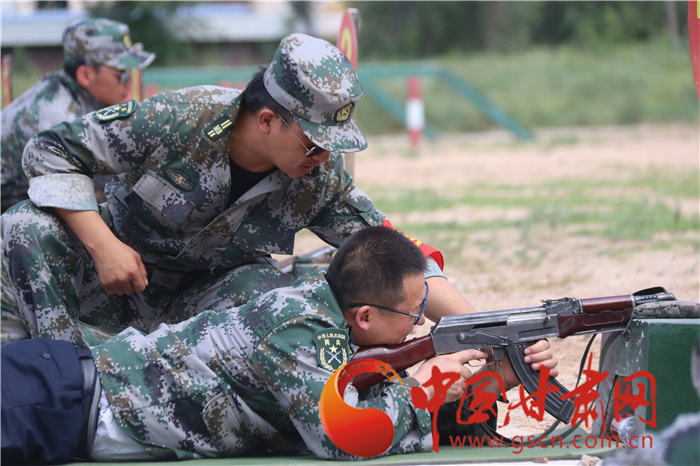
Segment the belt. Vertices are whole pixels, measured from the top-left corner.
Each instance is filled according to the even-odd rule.
[[[189,272],[170,270],[154,267],[149,264],[144,266],[146,267],[149,285],[157,285],[171,291],[182,291],[184,282],[192,275]]]
[[[99,413],[99,408],[101,393],[101,384],[92,355],[89,349],[81,346],[76,345],[76,349],[79,359],[83,376],[83,396],[82,400],[83,424],[77,456],[84,459],[90,459]]]

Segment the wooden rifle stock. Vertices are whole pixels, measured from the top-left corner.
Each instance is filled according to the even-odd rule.
[[[352,358],[353,361],[363,359],[375,359],[390,364],[392,368],[398,372],[407,369],[416,364],[431,358],[436,355],[430,334],[422,337],[417,338],[395,345],[388,345],[364,347],[359,350]],[[365,373],[359,375],[353,379],[353,384],[358,390],[362,390],[383,380],[384,376],[379,373]]]

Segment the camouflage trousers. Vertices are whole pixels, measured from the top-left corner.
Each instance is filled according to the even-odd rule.
[[[1,317],[0,322],[0,344],[30,338],[28,327],[23,320],[18,308],[16,298],[16,294],[12,286],[9,278],[8,261],[4,255],[0,255],[0,263],[1,267],[0,272],[0,313]]]
[[[222,310],[241,305],[272,289],[288,286],[293,282],[293,276],[280,271],[275,260],[265,257],[233,269],[218,271],[200,270],[189,272],[168,271],[145,263],[150,283],[144,292],[121,296],[108,294],[101,285],[93,260],[79,241],[53,209],[38,208],[28,200],[9,209],[1,218],[3,265],[2,282],[3,298],[7,290],[8,300],[3,299],[2,324],[14,328],[20,320],[28,332],[15,331],[8,335],[3,332],[3,342],[28,336],[68,340],[79,344],[94,345],[130,326],[147,333],[162,323],[172,324],[189,318],[207,310]]]

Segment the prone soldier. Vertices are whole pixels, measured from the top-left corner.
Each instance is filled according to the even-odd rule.
[[[69,461],[75,455],[91,461],[162,460],[270,454],[313,454],[324,459],[358,459],[335,445],[324,430],[319,413],[319,402],[326,383],[360,346],[400,343],[416,325],[423,325],[429,289],[424,276],[426,262],[422,253],[410,240],[395,230],[379,226],[362,229],[342,243],[325,274],[316,268],[290,286],[269,291],[244,306],[217,312],[206,311],[174,326],[162,325],[148,336],[131,327],[90,350],[68,342],[37,338],[4,344],[2,351],[2,461],[12,464],[43,464]],[[432,444],[431,414],[412,405],[412,387],[422,387],[428,400],[437,394],[429,382],[434,368],[458,374],[445,396],[448,403],[458,401],[472,372],[463,364],[487,354],[477,350],[467,350],[426,360],[409,378],[376,389],[345,396],[346,402],[361,408],[378,408],[392,419],[395,436],[385,455],[430,451]],[[549,367],[556,376],[556,362],[545,340],[528,348],[532,368]],[[507,387],[519,383],[505,360],[499,370]],[[495,369],[485,365],[480,371]]]

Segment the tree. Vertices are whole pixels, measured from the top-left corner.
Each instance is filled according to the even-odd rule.
[[[404,59],[423,58],[438,54],[458,53],[487,50],[515,51],[534,45],[554,46],[568,44],[584,48],[652,40],[663,36],[680,37],[683,21],[677,20],[684,17],[685,2],[589,1],[509,1],[380,1],[376,2],[349,2],[349,6],[358,8],[364,25],[358,40],[363,56]]]
[[[189,45],[178,40],[166,26],[166,19],[174,15],[178,8],[195,2],[145,1],[119,1],[115,2],[97,2],[90,10],[92,16],[109,18],[129,25],[133,42],[142,42],[146,50],[156,53],[158,66],[181,64],[185,58],[191,54]]]

